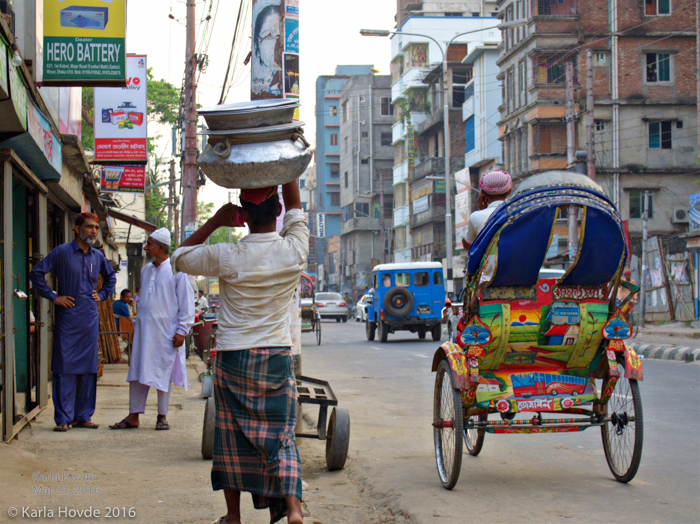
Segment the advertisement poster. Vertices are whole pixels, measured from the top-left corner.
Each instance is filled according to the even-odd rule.
[[[101,190],[105,192],[138,192],[143,193],[145,189],[145,183],[146,165],[104,165],[101,170]]]
[[[62,145],[59,139],[54,132],[49,120],[45,117],[31,99],[28,99],[27,108],[27,126],[30,134],[48,162],[60,177],[63,169]]]
[[[284,78],[285,96],[288,98],[298,98],[300,91],[299,87],[300,83],[299,70],[299,55],[284,54]]]
[[[457,193],[455,197],[455,247],[458,251],[463,249],[462,240],[466,235],[469,218],[469,201],[470,195],[468,191],[462,191],[464,192]]]
[[[67,2],[63,0],[44,0],[44,24],[42,83],[46,85],[79,85],[122,84],[127,77],[126,52],[126,0],[81,0],[77,2]]]
[[[689,231],[700,231],[700,193],[690,195],[689,216]]]
[[[285,24],[286,29],[285,52],[288,53],[299,53],[299,20],[290,19],[286,19]]]
[[[95,161],[147,162],[147,68],[146,55],[127,57],[127,86],[123,88],[98,88],[94,89],[95,117],[94,133],[95,137]]]
[[[253,7],[252,52],[251,80],[252,95],[254,99],[277,98],[281,97],[283,88],[282,79],[282,58],[283,41],[280,11],[280,0],[254,0]]]

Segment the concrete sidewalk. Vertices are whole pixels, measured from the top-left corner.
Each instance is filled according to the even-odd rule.
[[[212,491],[210,479],[211,461],[203,460],[201,454],[201,437],[205,400],[200,396],[201,386],[196,377],[205,366],[196,356],[188,361],[189,392],[180,387],[173,388],[168,419],[172,429],[168,431],[155,431],[156,413],[156,393],[152,391],[139,429],[111,431],[107,426],[123,419],[128,413],[128,386],[125,381],[128,367],[124,365],[106,365],[103,377],[98,381],[97,408],[93,421],[101,426],[97,430],[72,429],[66,433],[53,432],[53,403],[9,445],[0,442],[0,523],[23,522],[22,508],[45,509],[44,518],[32,518],[31,522],[87,522],[186,523],[207,524],[226,513],[223,494]],[[253,510],[250,494],[242,497],[243,517],[246,523],[267,524],[269,520],[269,512]],[[58,507],[101,510],[100,519],[58,518]],[[106,508],[118,508],[118,512],[133,510],[135,518],[105,518]],[[19,516],[11,519],[7,513],[10,507],[18,508]],[[47,510],[54,511],[54,519],[47,516]],[[86,473],[91,480],[77,479]]]

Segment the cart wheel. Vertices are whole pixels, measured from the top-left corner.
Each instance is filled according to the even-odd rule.
[[[455,389],[450,369],[447,361],[443,360],[438,366],[435,385],[433,414],[434,442],[438,472],[442,486],[450,491],[456,484],[460,474],[462,458],[462,449],[464,434],[464,422],[463,407],[459,391]]]
[[[349,411],[344,408],[333,408],[329,422],[326,437],[326,462],[329,471],[341,470],[344,466],[348,455],[350,432],[350,422]]]
[[[641,461],[643,441],[643,416],[641,398],[637,381],[622,376],[618,379],[615,389],[608,402],[606,412],[609,419],[601,428],[604,451],[611,472],[618,481],[626,483],[632,480],[637,472]]]
[[[439,323],[432,328],[431,332],[433,341],[439,342],[441,340],[442,330],[442,325]]]
[[[419,339],[423,340],[426,336],[426,332],[425,328],[419,328],[418,331],[418,335]]]
[[[317,341],[317,345],[321,345],[321,324],[320,319],[317,319],[314,325],[315,325],[316,337]]]
[[[374,322],[372,322],[368,318],[365,322],[366,326],[366,337],[368,341],[373,341],[375,338],[375,331],[376,327]]]
[[[201,452],[203,458],[208,460],[212,459],[213,453],[215,427],[216,409],[214,396],[210,396],[206,402],[203,425],[202,442]]]
[[[379,341],[383,343],[387,342],[388,336],[388,326],[385,322],[380,319],[379,321],[378,319],[378,331]]]
[[[465,429],[463,435],[466,448],[469,454],[476,457],[480,452],[482,448],[485,434],[485,429]],[[468,418],[473,421],[483,422],[487,420],[487,415],[476,415]]]

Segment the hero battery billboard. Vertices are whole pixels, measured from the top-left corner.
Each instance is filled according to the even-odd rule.
[[[44,43],[42,77],[41,83],[48,85],[123,85],[127,73],[125,40],[126,34],[126,0],[44,0]]]
[[[123,88],[94,88],[94,115],[95,161],[132,162],[147,162],[147,64],[145,55],[129,55],[127,59],[127,85]]]

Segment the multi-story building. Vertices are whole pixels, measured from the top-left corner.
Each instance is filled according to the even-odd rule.
[[[394,147],[393,183],[394,187],[394,261],[401,262],[415,260],[442,260],[446,254],[445,234],[446,192],[445,182],[438,179],[445,177],[444,127],[444,91],[448,102],[450,138],[450,165],[452,173],[464,167],[465,137],[462,109],[467,85],[472,80],[472,65],[461,63],[470,49],[498,39],[497,21],[493,18],[479,16],[481,7],[471,7],[471,2],[422,2],[422,7],[425,11],[406,18],[396,17],[402,22],[392,39],[392,103],[394,107],[394,125],[392,129],[392,143]],[[443,50],[452,39],[456,39],[447,50],[447,87],[443,86]],[[439,12],[435,4],[463,5],[461,10],[452,9]],[[415,163],[409,177],[409,155]],[[407,8],[400,3],[399,10]]]
[[[676,210],[688,208],[688,195],[697,192],[697,147],[696,44],[695,25],[697,4],[693,1],[638,0],[590,0],[585,3],[579,0],[499,0],[499,15],[506,24],[499,62],[503,91],[500,127],[506,168],[517,177],[551,169],[567,169],[566,66],[572,63],[575,125],[574,148],[586,150],[586,111],[592,109],[594,117],[594,146],[597,181],[616,203],[624,220],[628,220],[633,249],[641,234],[644,190],[652,191],[649,212],[649,234],[683,230],[687,225],[678,223]],[[586,108],[587,50],[592,50],[593,108]]]
[[[497,63],[499,54],[498,47],[500,35],[498,41],[470,48],[468,56],[464,58],[463,63],[472,65],[473,71],[472,79],[466,84],[462,113],[465,141],[464,169],[455,173],[456,188],[455,207],[455,252],[460,253],[463,249],[461,240],[466,233],[469,216],[476,209],[478,194],[478,182],[481,176],[501,165],[501,144],[498,137],[499,106],[501,102],[499,82],[497,78],[499,71]],[[462,276],[459,271],[455,273],[456,278]]]
[[[340,125],[339,104],[341,89],[352,76],[372,74],[372,65],[340,65],[336,67],[335,75],[317,77],[316,86],[316,209],[310,219],[313,234],[317,228],[317,218],[320,214],[325,222],[325,239],[318,239],[316,253],[317,265],[328,267],[328,244],[332,242],[339,245],[341,229],[340,182],[340,155],[339,132]],[[319,289],[330,289],[330,283],[319,274]],[[333,288],[338,288],[336,283]]]
[[[340,194],[342,210],[341,241],[341,289],[354,297],[367,289],[374,265],[388,261],[391,233],[391,222],[393,206],[392,168],[393,164],[392,136],[393,108],[391,104],[391,76],[364,75],[352,77],[341,90],[340,107],[341,118],[340,133],[341,152],[340,157]]]

